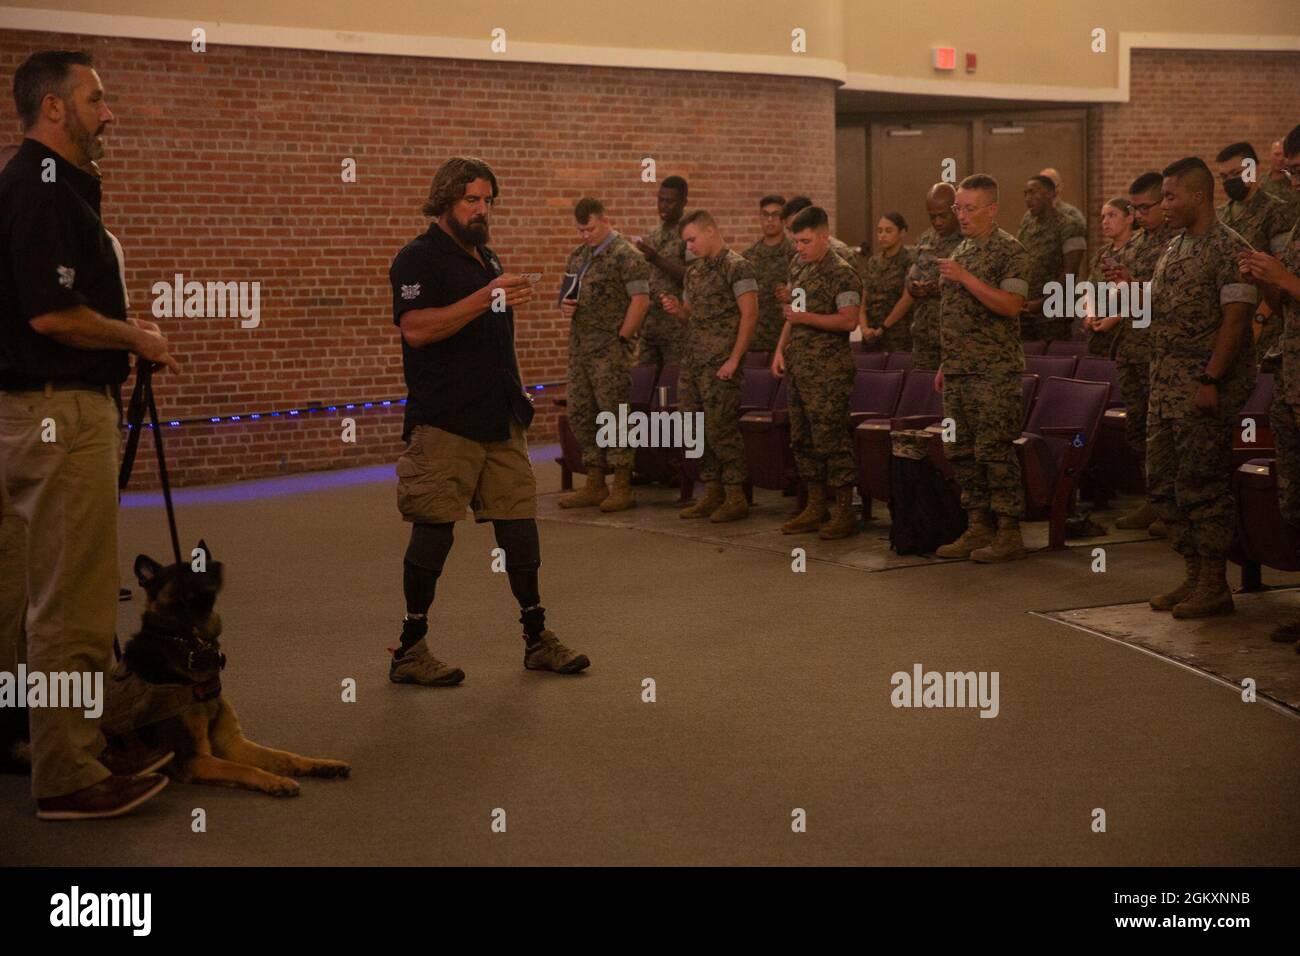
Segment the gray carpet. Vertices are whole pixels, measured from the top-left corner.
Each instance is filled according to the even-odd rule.
[[[27,864],[1179,864],[1262,865],[1300,862],[1300,722],[1181,666],[1031,613],[1137,602],[1167,586],[1180,570],[1159,541],[1129,543],[1109,551],[1107,574],[1093,574],[1089,548],[1075,548],[1004,566],[922,565],[881,575],[814,559],[804,574],[791,573],[789,556],[715,541],[547,520],[542,523],[544,600],[555,631],[594,660],[590,672],[575,678],[523,671],[516,616],[504,576],[490,572],[491,528],[460,525],[434,615],[435,648],[469,674],[460,688],[429,690],[388,684],[386,647],[397,643],[405,527],[396,515],[392,483],[361,482],[244,501],[188,500],[178,508],[184,541],[203,537],[225,565],[225,688],[252,739],[309,754],[350,760],[352,780],[306,780],[297,799],[175,784],[135,815],[108,823],[47,824],[36,821],[24,778],[0,777],[0,861]],[[973,709],[895,709],[890,676],[920,663],[925,670],[999,672],[1000,714],[984,720]],[[162,509],[129,508],[122,515],[123,562],[142,550],[161,558],[169,551]],[[122,605],[122,627],[128,634],[140,614],[139,600]],[[558,487],[558,467],[538,465],[545,492]],[[358,702],[341,703],[340,682],[356,678]],[[191,810],[206,809],[207,833],[191,832]],[[1092,810],[1106,809],[1107,833],[1091,832]],[[790,831],[795,807],[807,811],[807,833]],[[644,678],[656,680],[657,702],[641,702]],[[505,810],[507,832],[492,833],[492,813]]]

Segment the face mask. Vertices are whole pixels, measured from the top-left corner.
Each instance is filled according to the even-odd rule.
[[[1223,182],[1225,192],[1232,201],[1243,201],[1247,196],[1249,191],[1248,187],[1240,177],[1235,177]]]

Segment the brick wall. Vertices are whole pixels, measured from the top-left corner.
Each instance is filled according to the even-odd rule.
[[[1197,154],[1214,168],[1213,158],[1226,144],[1249,140],[1261,157],[1261,175],[1266,175],[1268,148],[1300,121],[1300,52],[1263,52],[1140,50],[1133,53],[1129,103],[1097,105],[1089,109],[1089,194],[1091,211],[1112,196],[1125,195],[1132,180],[1147,170],[1161,170],[1172,161]],[[1089,245],[1094,249],[1102,238],[1093,215]],[[1216,205],[1226,200],[1220,188],[1216,188]]]
[[[200,55],[177,43],[0,30],[0,119],[9,142],[19,139],[9,94],[13,71],[30,52],[47,47],[92,50],[116,118],[104,162],[106,224],[123,242],[134,314],[149,317],[153,284],[181,272],[187,280],[261,282],[261,327],[243,331],[236,319],[162,319],[184,372],[159,378],[160,414],[178,419],[402,397],[400,346],[392,321],[387,269],[394,253],[426,225],[418,212],[437,164],[452,153],[475,153],[492,163],[504,190],[494,218],[493,244],[508,269],[545,271],[540,298],[553,302],[565,255],[577,242],[570,211],[578,196],[601,196],[617,228],[634,235],[655,226],[654,185],[640,182],[641,159],[654,157],[660,179],[678,173],[691,181],[690,205],[710,208],[733,244],[749,243],[756,233],[756,200],[767,191],[806,192],[834,210],[834,94],[831,82],[777,77],[427,59],[215,46]],[[357,444],[341,443],[340,411],[168,429],[168,461],[178,485],[392,460],[399,452],[399,416],[384,408],[356,412]],[[534,304],[517,315],[517,349],[525,383],[555,382],[566,377],[565,326],[555,309]],[[555,416],[541,398],[533,440],[553,439]],[[357,183],[343,184],[339,170],[344,156],[357,159]],[[151,481],[152,453],[146,445],[140,460],[141,481]]]

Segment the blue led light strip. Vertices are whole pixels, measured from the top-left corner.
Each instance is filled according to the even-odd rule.
[[[369,409],[377,406],[384,407],[408,404],[405,398],[308,406],[264,412],[256,412],[222,416],[204,416],[192,418],[168,420],[166,424],[170,427],[197,424],[213,424],[227,422],[242,422],[246,420],[259,420],[269,418],[288,418],[320,412],[332,412],[340,410]],[[537,392],[566,383],[561,381],[526,386],[526,391]],[[145,423],[148,427],[152,428],[152,423]]]

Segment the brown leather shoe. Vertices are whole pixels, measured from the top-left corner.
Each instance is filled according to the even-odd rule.
[[[175,756],[174,751],[167,751],[151,749],[142,746],[133,748],[125,747],[109,747],[98,759],[115,776],[135,777],[155,772],[166,766]]]
[[[124,815],[159,793],[168,784],[168,778],[159,774],[146,774],[137,777],[111,776],[91,786],[67,795],[37,800],[37,818],[50,821],[104,819]]]

